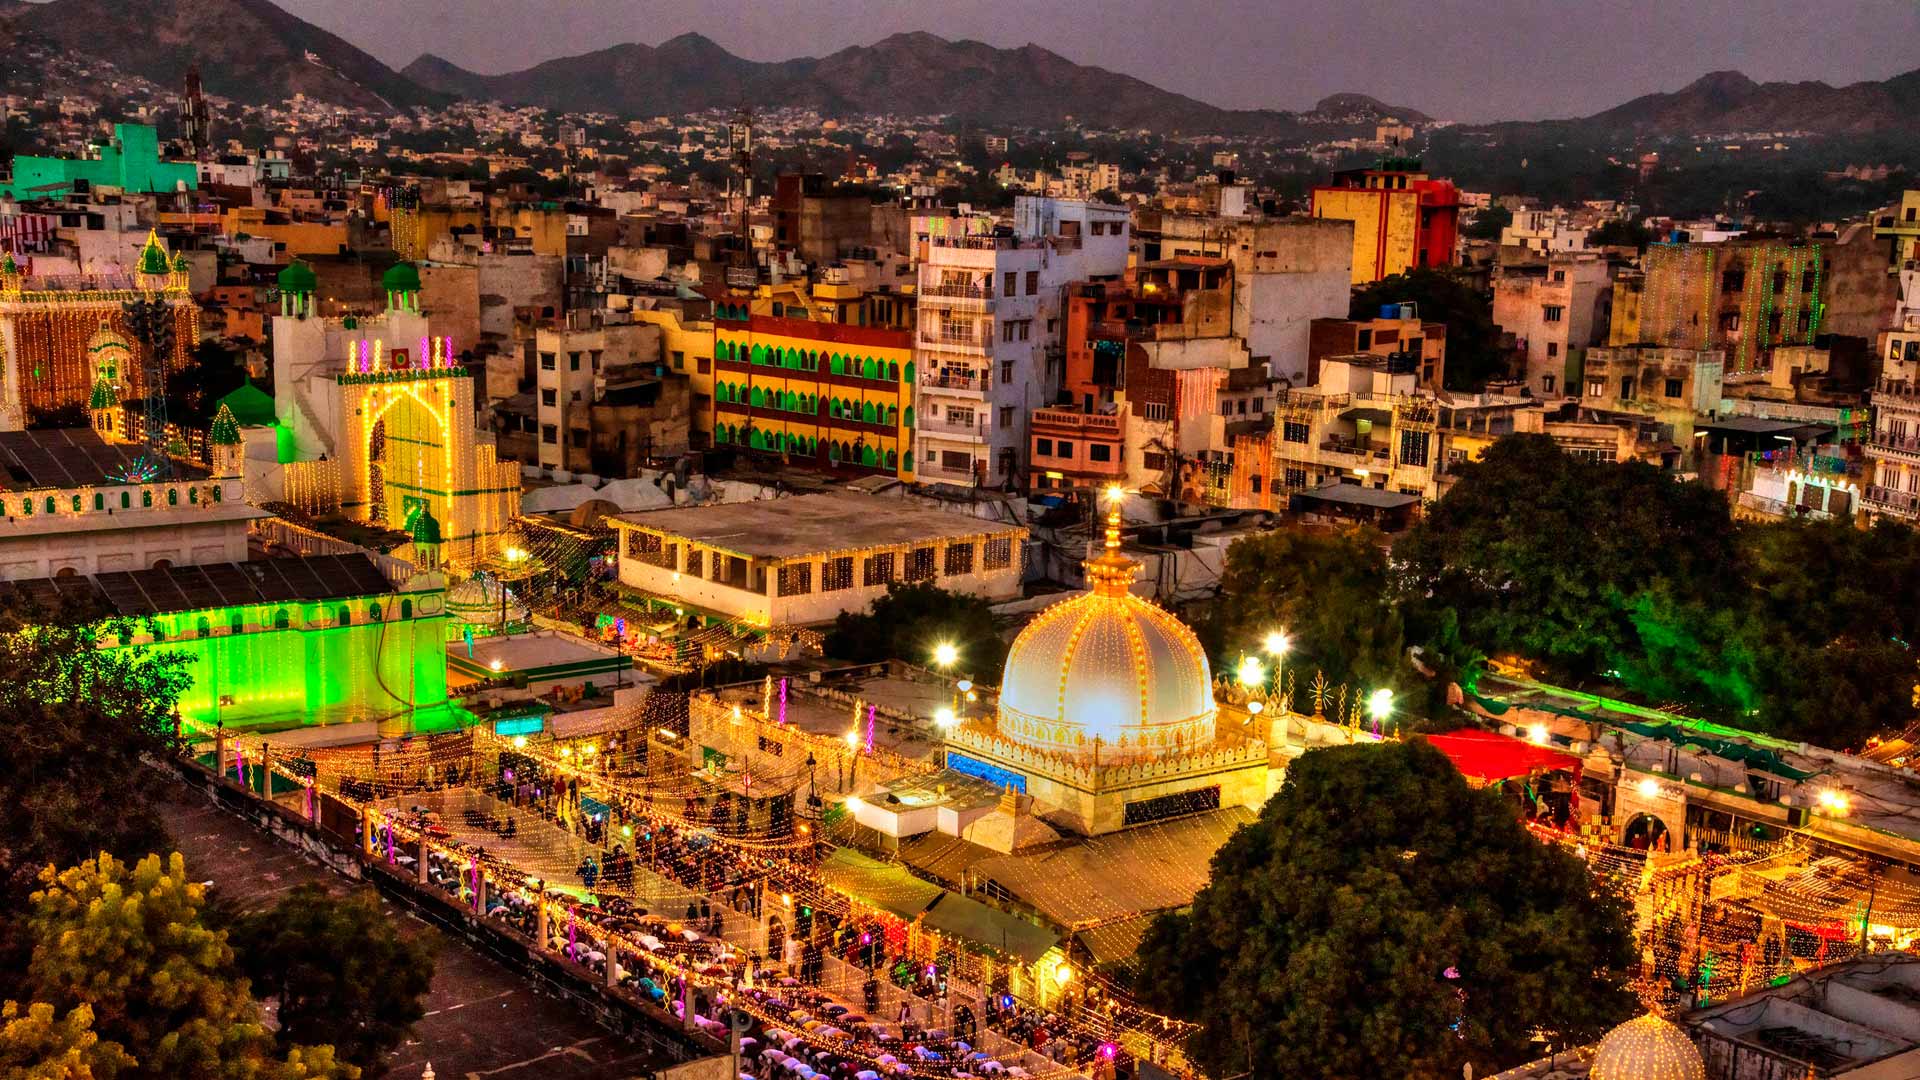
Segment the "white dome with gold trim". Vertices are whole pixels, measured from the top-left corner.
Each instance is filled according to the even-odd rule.
[[[1108,524],[1106,553],[1085,563],[1091,591],[1048,607],[1012,643],[997,702],[1000,735],[1037,750],[1104,762],[1150,759],[1172,752],[1196,749],[1213,741],[1215,713],[1208,660],[1195,635],[1173,615],[1127,591],[1139,567],[1119,553],[1117,509]]]
[[[1591,1080],[1704,1080],[1706,1074],[1702,1057],[1697,1047],[1682,1029],[1659,1016],[1647,1014],[1613,1028],[1598,1044],[1590,1071]]]

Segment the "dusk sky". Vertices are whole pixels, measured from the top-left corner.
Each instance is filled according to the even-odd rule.
[[[397,68],[428,50],[476,71],[497,73],[622,42],[658,43],[686,31],[701,32],[736,54],[760,61],[821,54],[913,29],[1011,47],[1034,41],[1076,62],[1104,66],[1221,106],[1302,109],[1330,92],[1360,92],[1444,118],[1470,120],[1586,115],[1644,93],[1676,89],[1709,70],[1738,69],[1759,80],[1820,80],[1836,84],[1887,77],[1920,67],[1920,0],[1062,0],[943,0],[939,3],[851,0],[410,0],[399,18],[392,0],[275,0],[285,8],[346,38]]]

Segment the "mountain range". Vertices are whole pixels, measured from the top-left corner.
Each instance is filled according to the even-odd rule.
[[[631,116],[675,115],[712,108],[804,106],[835,116],[952,114],[979,126],[1053,126],[1071,119],[1088,126],[1175,133],[1324,138],[1362,129],[1376,119],[1427,120],[1420,112],[1357,94],[1334,94],[1306,112],[1224,109],[1100,67],[1077,64],[1036,44],[1009,49],[909,32],[822,56],[761,63],[736,56],[706,37],[688,33],[654,46],[626,43],[504,74],[478,74],[429,53],[397,72],[345,40],[295,17],[268,0],[57,0],[41,3],[0,0],[0,56],[32,43],[76,57],[94,57],[164,86],[178,86],[189,65],[198,64],[208,92],[250,103],[280,102],[295,94],[348,106],[396,110],[466,98]],[[1482,126],[1624,137],[1742,131],[1803,130],[1856,135],[1920,135],[1920,70],[1884,80],[1836,87],[1820,82],[1758,83],[1737,72],[1713,72],[1675,92],[1650,94],[1586,118]]]

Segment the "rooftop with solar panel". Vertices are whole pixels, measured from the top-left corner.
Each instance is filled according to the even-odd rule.
[[[0,432],[0,491],[26,491],[47,488],[74,488],[127,482],[124,478],[137,476],[145,446],[134,443],[109,443],[91,428]],[[185,481],[205,480],[210,474],[206,468],[174,460],[172,467],[173,478]]]

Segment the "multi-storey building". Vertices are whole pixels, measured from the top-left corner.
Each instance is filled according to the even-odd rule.
[[[1272,433],[1264,439],[1248,440],[1236,462],[1254,504],[1284,507],[1286,496],[1337,483],[1428,498],[1436,497],[1441,456],[1437,428],[1439,400],[1431,393],[1420,390],[1413,373],[1391,371],[1385,357],[1363,354],[1325,359],[1316,386],[1282,391],[1274,401]]]
[[[819,321],[800,317],[753,313],[744,301],[716,303],[713,386],[710,427],[714,447],[731,447],[838,472],[884,473],[911,480],[914,476],[916,354],[911,331]]]
[[[1450,181],[1432,179],[1416,161],[1385,160],[1376,168],[1336,173],[1333,183],[1312,189],[1312,216],[1353,221],[1351,283],[1364,284],[1419,268],[1445,266],[1454,262],[1460,206],[1459,192]]]
[[[993,486],[1014,485],[1025,479],[1031,412],[1052,402],[1061,383],[1063,366],[1062,321],[1064,288],[1073,281],[1116,278],[1126,270],[1130,225],[1125,208],[1094,203],[1023,197],[1016,201],[1013,228],[998,230],[985,218],[918,218],[915,223],[919,276],[918,330],[913,343],[922,421],[915,471],[924,479]]]
[[[1874,427],[1866,449],[1871,471],[1869,481],[1862,493],[1862,508],[1873,518],[1885,517],[1920,524],[1920,313],[1903,310],[1900,324],[1884,335],[1881,375],[1871,394]]]
[[[1636,412],[1653,417],[1669,432],[1670,441],[1690,453],[1696,420],[1717,413],[1723,394],[1725,355],[1718,350],[1636,345],[1619,347],[1594,347],[1586,351],[1580,386],[1571,389],[1581,395],[1583,404],[1597,409]]]
[[[1894,272],[1920,270],[1920,189],[1910,189],[1903,193],[1901,201],[1875,217],[1873,234],[1876,240],[1888,241],[1888,270]]]
[[[1500,239],[1501,248],[1515,248],[1542,255],[1586,249],[1589,229],[1573,225],[1569,213],[1557,207],[1551,210],[1519,210],[1514,212],[1510,224],[1503,228]]]
[[[1394,359],[1396,365],[1417,374],[1420,387],[1436,391],[1442,386],[1445,372],[1446,323],[1421,321],[1414,304],[1385,304],[1374,319],[1316,319],[1312,321],[1309,364],[1309,383],[1317,382],[1319,360],[1327,357],[1368,354]]]
[[[536,370],[537,460],[544,467],[591,471],[592,429],[590,408],[605,397],[610,385],[639,374],[662,374],[662,328],[651,323],[636,322],[623,313],[600,311],[571,311],[554,326],[538,328],[535,335]],[[678,447],[660,447],[662,453],[685,450],[684,439]]]
[[[1575,396],[1580,391],[1571,381],[1578,371],[1583,350],[1602,340],[1608,325],[1612,290],[1606,259],[1596,253],[1574,252],[1551,255],[1545,261],[1503,265],[1494,279],[1493,320],[1505,333],[1513,335],[1515,348],[1525,357],[1525,384],[1537,397]]]

